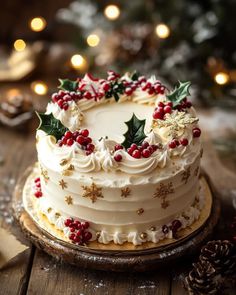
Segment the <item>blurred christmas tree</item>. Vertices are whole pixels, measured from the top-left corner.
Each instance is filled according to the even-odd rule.
[[[80,68],[84,63],[89,61],[88,69],[98,73],[111,68],[122,72],[136,69],[142,73],[148,74],[153,73],[158,75],[168,83],[176,83],[176,79],[193,81],[194,96],[207,104],[220,104],[231,107],[236,105],[236,53],[235,49],[236,41],[233,37],[236,26],[234,18],[234,11],[236,11],[236,1],[212,0],[189,1],[185,0],[173,1],[156,0],[116,1],[111,6],[109,2],[91,0],[87,1],[78,0],[71,3],[68,8],[59,10],[57,17],[60,22],[72,23],[78,27],[77,37],[72,41],[76,43],[80,55],[74,58],[74,66]]]

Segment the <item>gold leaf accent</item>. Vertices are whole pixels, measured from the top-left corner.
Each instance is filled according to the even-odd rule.
[[[73,198],[69,195],[67,196],[65,196],[65,201],[68,205],[72,205],[73,203]]]
[[[142,208],[140,208],[136,211],[138,215],[140,215],[144,213],[144,209]]]
[[[95,201],[99,198],[104,198],[103,194],[102,193],[102,188],[96,186],[93,182],[91,186],[82,186],[82,188],[84,191],[83,195],[82,196],[82,197],[89,198],[91,199],[92,203],[97,202]]]
[[[42,166],[40,166],[41,174],[43,177],[46,184],[47,184],[48,180],[50,179],[48,175],[48,172],[45,168],[44,170]]]
[[[52,208],[48,208],[47,211],[49,214],[52,210]]]
[[[59,184],[63,190],[66,188],[67,188],[67,184],[62,178],[59,182]]]
[[[75,168],[73,164],[70,164],[67,169],[70,171],[76,170],[75,169]]]
[[[62,215],[58,212],[56,212],[55,215],[56,218],[58,218]]]
[[[128,187],[124,187],[126,188],[122,188],[121,191],[121,197],[124,197],[125,198],[129,196],[130,194],[131,196],[131,189]]]
[[[67,159],[63,159],[60,161],[60,165],[63,166],[67,164],[68,162],[68,160]]]

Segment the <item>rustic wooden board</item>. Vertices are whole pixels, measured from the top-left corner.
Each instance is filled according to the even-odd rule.
[[[204,241],[211,233],[218,220],[220,212],[218,198],[213,198],[212,212],[211,209],[212,196],[210,192],[206,194],[206,205],[199,219],[190,227],[180,231],[180,238],[177,240],[167,240],[157,245],[152,243],[145,243],[144,246],[133,247],[132,245],[117,246],[113,244],[101,247],[97,246],[93,243],[87,247],[79,246],[75,246],[61,240],[57,239],[41,228],[42,224],[35,223],[25,209],[21,207],[18,211],[19,206],[22,202],[22,193],[26,175],[25,175],[16,188],[13,203],[15,210],[15,215],[25,235],[39,248],[51,255],[66,262],[82,267],[96,269],[118,271],[146,271],[161,268],[170,262],[175,261],[184,255],[191,255]],[[210,210],[204,213],[204,210]]]

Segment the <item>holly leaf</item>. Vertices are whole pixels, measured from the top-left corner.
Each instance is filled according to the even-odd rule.
[[[73,81],[68,79],[59,79],[60,84],[58,88],[63,90],[70,91],[76,91],[78,87],[78,83],[77,81]]]
[[[131,75],[131,79],[134,81],[138,80],[139,76],[140,76],[138,72],[134,71]]]
[[[68,129],[57,119],[51,114],[40,113],[36,112],[37,115],[40,121],[40,123],[37,129],[38,130],[42,130],[48,134],[54,136],[57,140],[61,139],[61,138]]]
[[[180,82],[179,80],[179,86],[174,89],[170,94],[166,95],[169,101],[170,100],[173,104],[173,108],[174,108],[179,105],[184,98],[190,94],[189,92],[189,88],[191,84],[192,83],[188,81],[186,82]]]
[[[140,146],[146,136],[144,132],[144,128],[145,126],[146,120],[139,120],[133,112],[133,115],[131,119],[125,123],[128,127],[128,129],[126,133],[124,135],[125,139],[122,144],[126,149],[129,148],[132,143],[134,143]]]
[[[112,87],[106,92],[105,97],[108,99],[112,97],[114,97],[116,102],[118,102],[120,97],[120,94],[123,94],[125,89],[125,87],[122,82],[118,81],[113,82],[115,83],[111,83],[110,87]]]

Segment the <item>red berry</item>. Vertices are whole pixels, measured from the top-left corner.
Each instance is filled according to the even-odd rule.
[[[72,146],[74,142],[75,141],[71,138],[69,138],[66,143],[68,146]]]
[[[153,114],[153,117],[154,119],[158,119],[162,120],[164,115],[163,111],[159,109],[160,110],[156,110]]]
[[[72,99],[70,95],[68,94],[67,94],[63,97],[64,101],[71,101]]]
[[[93,152],[89,150],[88,152],[87,150],[85,154],[87,155],[87,156],[91,154]]]
[[[133,149],[132,148],[128,148],[127,151],[130,155],[132,155]]]
[[[196,127],[196,129],[195,127],[192,131],[193,135],[193,137],[200,137],[201,133],[201,130],[200,129]]]
[[[84,129],[80,131],[80,135],[85,136],[83,137],[88,137],[89,133],[90,132],[86,129]]]
[[[36,187],[39,188],[41,187],[41,185],[40,181],[36,183]]]
[[[121,154],[118,154],[114,156],[115,161],[119,162],[123,159],[122,158]]]
[[[92,94],[88,91],[85,91],[83,95],[86,99],[91,99],[92,98]]]
[[[152,146],[148,146],[147,149],[150,153],[151,155],[154,151],[154,150]]]
[[[142,151],[142,155],[144,158],[148,158],[151,154],[149,150],[147,149],[145,149]]]
[[[64,102],[63,99],[59,99],[57,102],[57,104],[58,104],[61,109],[62,107]]]
[[[184,146],[187,146],[188,144],[188,139],[187,138],[184,138],[180,139],[180,144]]]
[[[68,103],[64,103],[63,105],[63,109],[66,111],[69,107]]]
[[[136,159],[141,158],[141,152],[138,150],[134,150],[132,153],[132,157],[136,158],[138,158]]]
[[[40,182],[40,177],[37,177],[34,181],[35,183]]]
[[[172,227],[172,231],[176,232],[181,226],[183,224],[179,221],[181,220],[177,220],[177,219],[173,221],[172,224],[171,229]]]
[[[110,89],[110,85],[108,83],[104,83],[102,88],[104,88],[102,89],[106,92]]]
[[[88,229],[89,227],[89,222],[86,221],[81,223],[83,229]]]
[[[137,145],[133,143],[134,144],[131,144],[130,148],[134,151],[135,150],[139,147]]]
[[[69,239],[72,240],[74,240],[75,236],[75,234],[73,233],[69,235]]]
[[[38,198],[42,197],[42,192],[40,191],[36,191],[34,194],[36,198]]]
[[[75,232],[75,228],[73,227],[71,227],[70,230],[70,232]]]
[[[84,145],[85,143],[85,138],[81,135],[80,135],[76,138],[76,142],[80,144],[80,145]]]
[[[59,139],[58,144],[60,148],[63,144],[63,141],[61,140],[60,141]]]
[[[142,146],[143,149],[146,149],[149,145],[149,143],[145,141],[143,141]]]
[[[151,95],[155,93],[155,90],[152,88],[151,87],[148,91],[148,94]]]
[[[68,227],[72,222],[73,221],[69,218],[67,218],[64,223],[66,227],[67,226]]]
[[[72,132],[68,131],[66,131],[64,135],[65,138],[68,139],[72,137],[73,136]]]
[[[166,105],[171,107],[172,108],[173,107],[173,103],[170,101],[166,103]]]
[[[92,236],[91,232],[85,232],[84,234],[84,238],[85,242],[89,241],[92,237]]]
[[[128,87],[127,89],[126,87],[125,94],[127,95],[131,95],[133,92],[132,88]]]
[[[114,148],[115,151],[122,149],[123,149],[123,146],[119,144],[116,144]]]
[[[167,106],[164,107],[164,112],[165,114],[168,113],[170,114],[172,112],[172,108],[171,107],[167,105]]]
[[[163,108],[165,106],[163,102],[160,101],[158,104],[158,107],[162,107]]]
[[[82,234],[82,231],[83,230],[79,229],[76,234],[79,238]]]
[[[192,106],[192,103],[189,101],[186,102],[186,107],[189,108]]]
[[[181,145],[180,144],[178,140],[177,139],[174,140],[176,145],[177,146]]]
[[[173,149],[176,148],[176,144],[175,140],[173,140],[169,143],[169,147]]]
[[[55,102],[57,102],[59,98],[58,94],[57,93],[53,93],[52,97],[52,101]]]
[[[93,144],[89,143],[86,148],[88,151],[92,151],[93,153],[95,146]]]
[[[92,142],[92,139],[89,137],[88,137],[84,140],[86,140],[86,144],[88,144]]]

